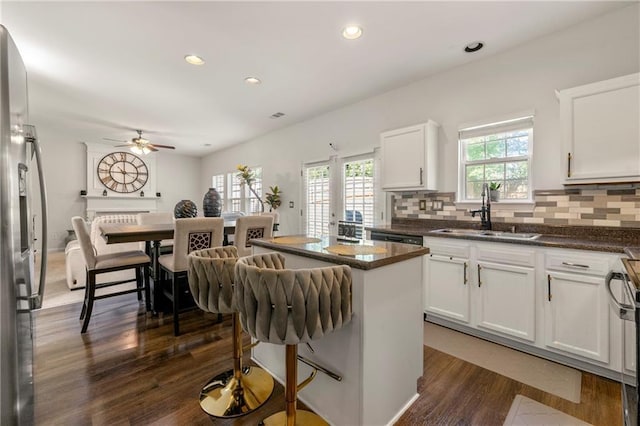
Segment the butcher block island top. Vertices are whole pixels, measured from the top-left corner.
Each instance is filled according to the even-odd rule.
[[[429,253],[429,249],[421,246],[379,241],[365,241],[358,243],[347,242],[339,240],[334,236],[319,238],[312,238],[305,236],[284,236],[271,239],[259,239],[250,241],[252,245],[331,263],[347,265],[357,269],[368,270],[422,256]]]

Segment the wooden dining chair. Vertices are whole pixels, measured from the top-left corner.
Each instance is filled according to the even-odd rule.
[[[222,246],[224,230],[224,218],[206,218],[183,218],[175,220],[174,229],[174,248],[172,254],[160,256],[159,260],[163,293],[172,303],[174,330],[174,336],[180,335],[179,324],[179,312],[196,307],[189,289],[187,276],[188,266],[187,256],[192,251]]]
[[[92,312],[94,301],[100,299],[136,292],[138,296],[138,300],[142,300],[142,294],[144,290],[145,306],[147,311],[151,310],[150,301],[149,268],[151,260],[146,254],[139,250],[127,251],[97,255],[85,223],[82,217],[77,216],[72,218],[72,225],[78,240],[81,251],[86,267],[86,281],[84,301],[80,317],[83,322],[81,333],[86,333]],[[135,269],[135,280],[130,279],[101,283],[96,283],[96,276],[100,274],[129,269]],[[136,288],[97,295],[95,290],[126,283],[136,281]]]
[[[241,257],[251,255],[252,253],[251,245],[249,241],[252,239],[264,238],[265,239],[271,239],[273,235],[273,229],[274,217],[271,215],[267,215],[261,216],[258,215],[254,216],[244,216],[238,217],[236,221],[234,246],[237,248],[238,256]]]

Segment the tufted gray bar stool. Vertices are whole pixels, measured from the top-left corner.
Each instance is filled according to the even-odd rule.
[[[309,383],[315,374],[316,369],[308,379],[297,385],[297,345],[318,339],[329,333],[339,330],[351,320],[351,302],[352,280],[350,267],[343,265],[309,269],[284,269],[285,257],[278,253],[267,253],[239,258],[235,268],[235,300],[243,328],[253,337],[261,342],[286,345],[286,379],[285,388],[286,410],[272,415],[260,423],[266,425],[323,425],[327,424],[319,415],[303,410],[297,410],[297,392]]]
[[[225,246],[191,252],[188,256],[188,280],[191,293],[197,305],[206,312],[232,315],[233,343],[233,369],[220,374],[210,380],[200,392],[200,406],[208,414],[215,417],[229,418],[245,415],[255,410],[265,403],[272,393],[274,386],[273,378],[261,368],[242,366],[242,356],[243,352],[240,322],[234,299],[234,269],[237,259],[237,249],[232,246]]]

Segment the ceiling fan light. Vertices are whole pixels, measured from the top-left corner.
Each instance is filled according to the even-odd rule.
[[[141,150],[143,155],[146,155],[150,153],[151,151],[148,147],[144,146]]]
[[[136,145],[134,145],[130,147],[130,150],[134,153],[140,155],[146,154],[143,149]]]

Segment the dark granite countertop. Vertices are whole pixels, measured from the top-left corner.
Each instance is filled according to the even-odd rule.
[[[433,230],[445,228],[457,228],[478,229],[474,222],[439,220],[404,219],[387,226],[367,227],[366,230],[399,234],[446,238],[452,238],[492,242],[585,250],[619,253],[625,253],[633,257],[626,249],[632,250],[640,241],[640,228],[627,228],[576,226],[560,226],[505,223],[495,223],[493,229],[499,231],[511,231],[514,226],[516,232],[535,233],[542,234],[539,238],[532,240],[514,240],[482,236],[445,234],[432,232]],[[640,258],[640,247],[635,247],[635,255]]]
[[[278,251],[315,259],[331,263],[347,265],[357,269],[368,270],[403,261],[412,258],[424,255],[429,253],[428,248],[415,245],[376,241],[367,241],[359,243],[352,243],[337,240],[335,236],[322,238],[320,242],[313,243],[291,244],[278,243],[273,240],[261,239],[251,240],[252,245],[258,246]],[[383,254],[347,255],[339,255],[328,252],[325,248],[336,245],[371,245],[384,248],[387,252]]]

